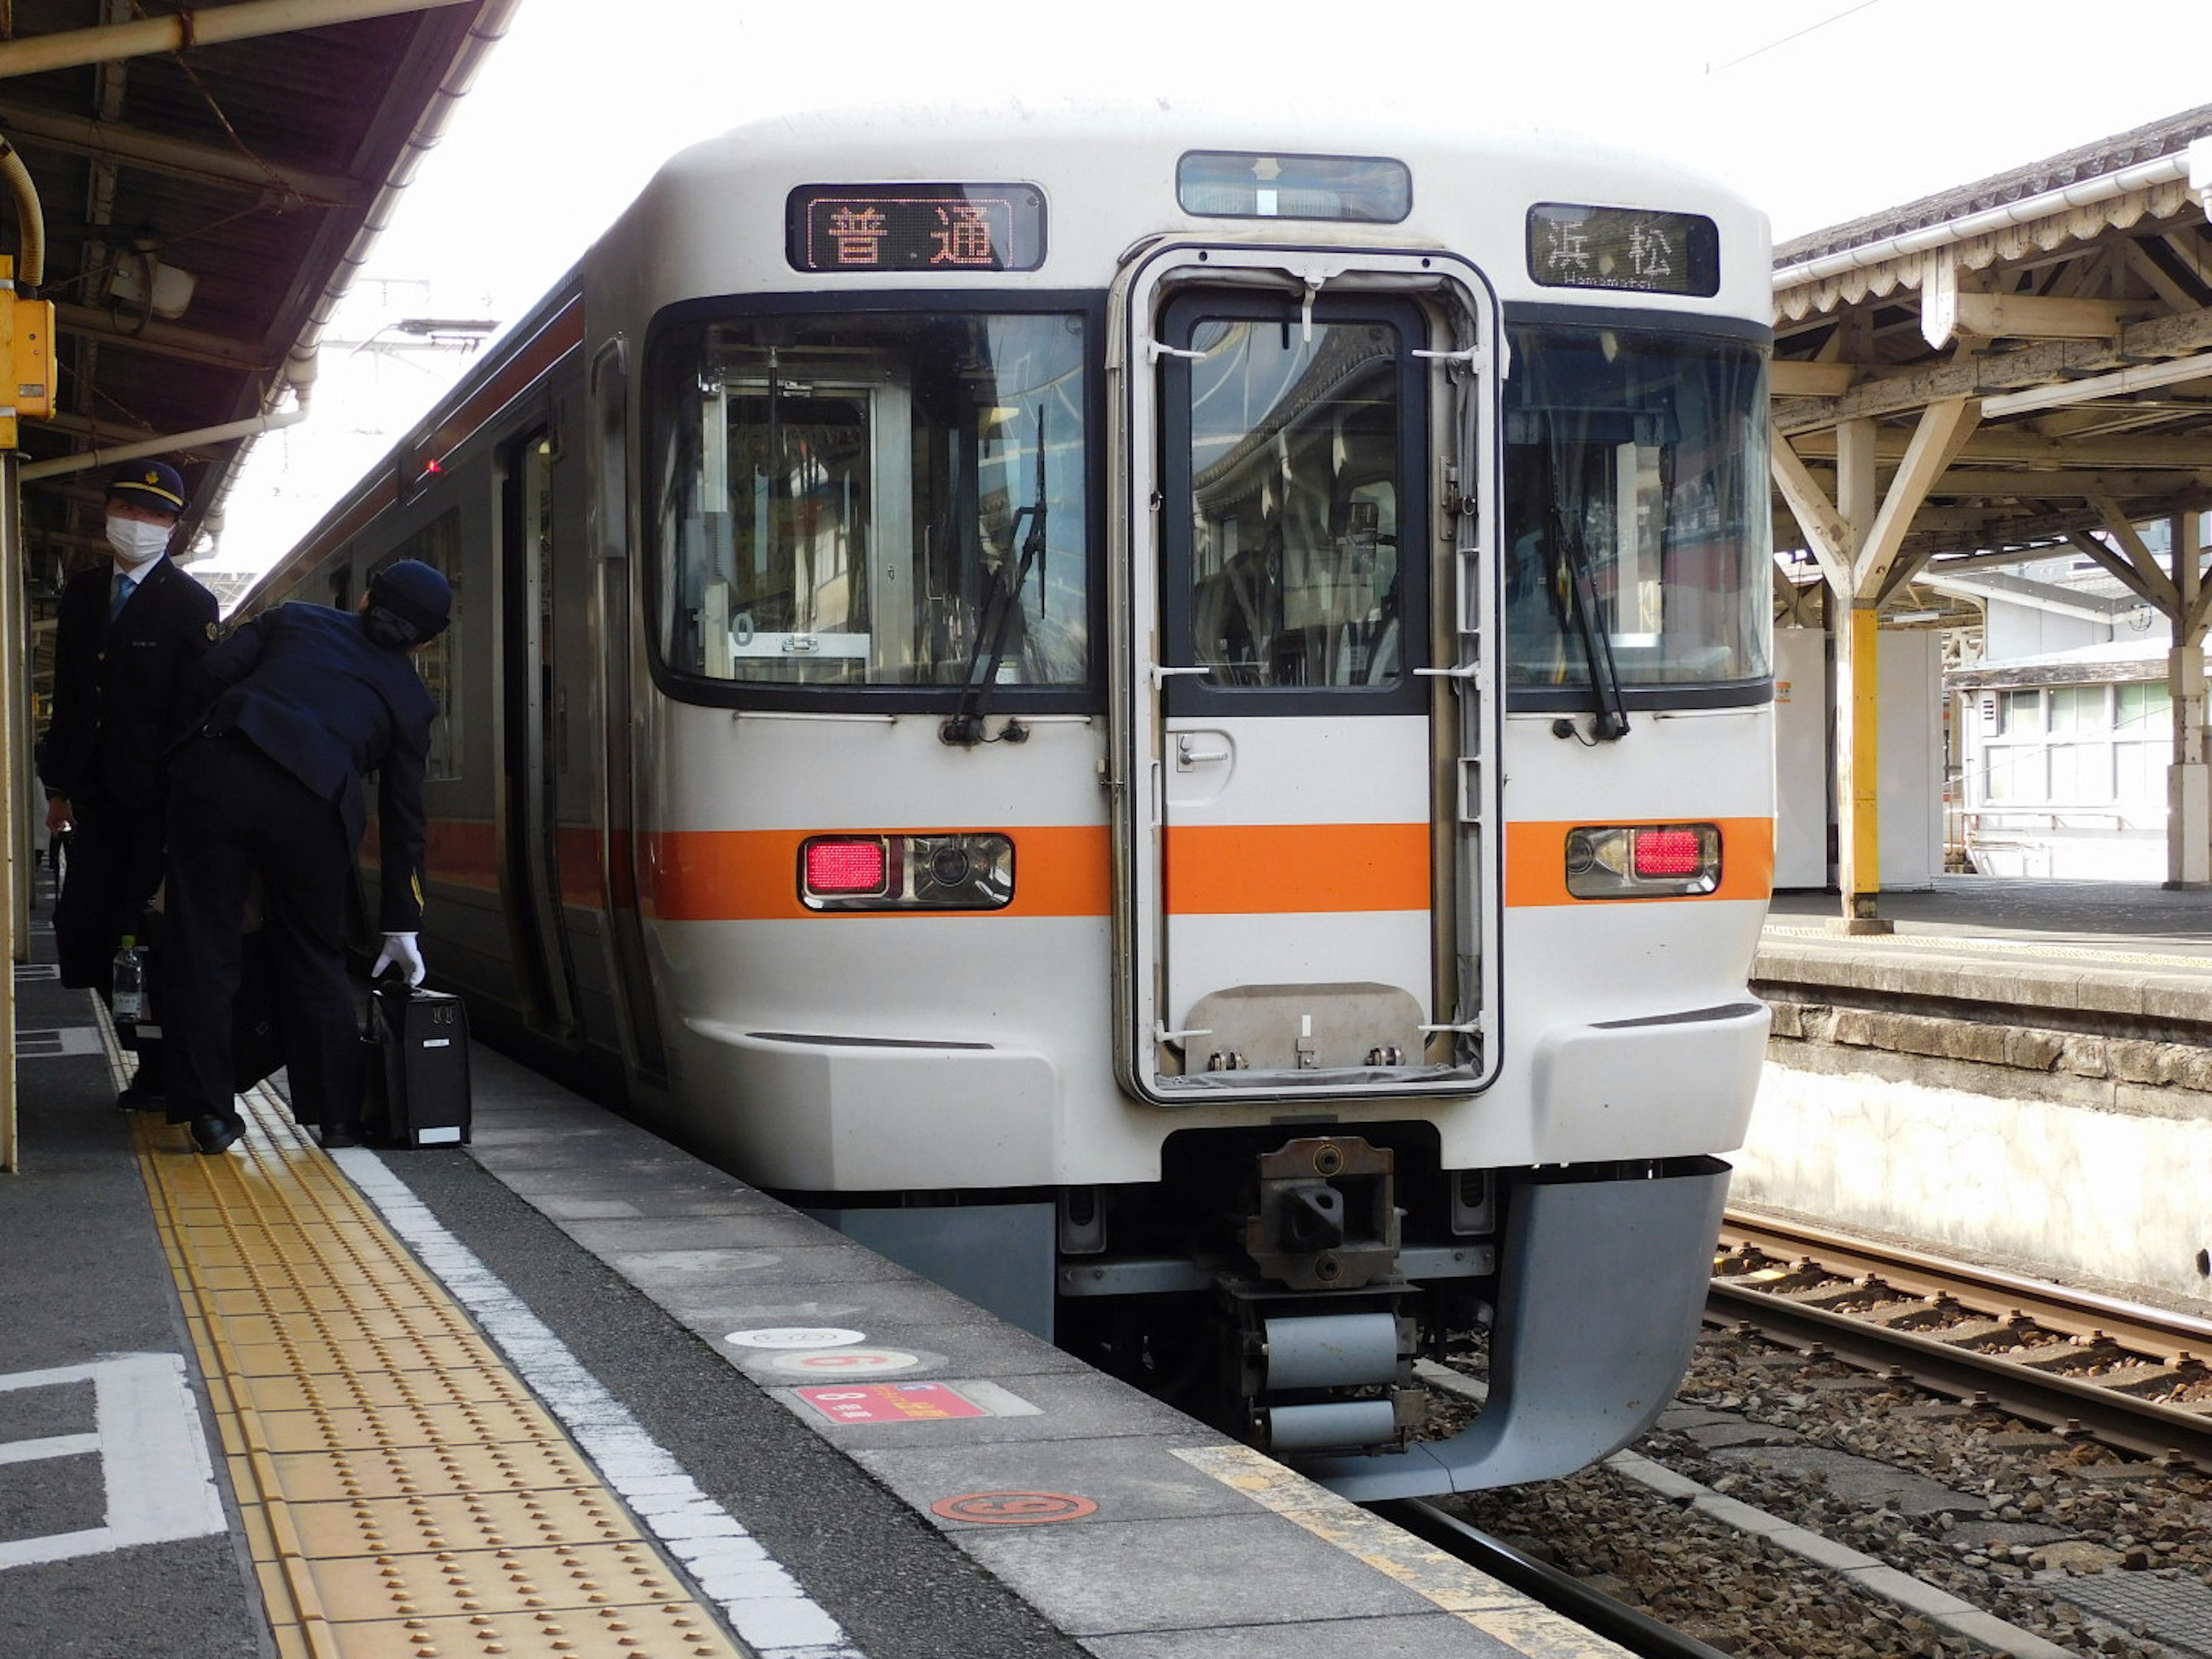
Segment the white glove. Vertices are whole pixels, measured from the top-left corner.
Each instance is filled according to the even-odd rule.
[[[405,971],[410,988],[420,986],[426,978],[427,969],[416,933],[386,933],[382,949],[371,970],[372,981],[380,975],[387,967],[398,966]]]

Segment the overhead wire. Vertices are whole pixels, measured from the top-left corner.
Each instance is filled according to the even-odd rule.
[[[1838,21],[1881,3],[1881,0],[1860,0],[1860,3],[1764,45],[1719,65],[1707,64],[1705,73],[1709,76],[1723,72],[1826,27]]]

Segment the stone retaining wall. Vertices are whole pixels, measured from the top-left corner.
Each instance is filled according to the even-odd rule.
[[[1775,1011],[1768,1066],[1731,1196],[1924,1241],[1929,1245],[2212,1310],[2212,980],[2116,971],[2110,964],[1996,962],[1927,953],[1849,951],[1784,943],[1762,951],[1753,985]]]

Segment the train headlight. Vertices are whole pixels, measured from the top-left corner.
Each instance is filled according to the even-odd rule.
[[[811,910],[845,912],[994,910],[1011,904],[1014,891],[1013,842],[999,833],[946,831],[936,833],[823,836],[810,838],[802,844],[799,875],[800,901]]]
[[[1565,856],[1567,890],[1575,898],[1644,898],[1695,896],[1711,893],[1718,887],[1722,868],[1722,836],[1718,826],[1709,823],[1632,826],[1583,826],[1570,831],[1565,840]]]

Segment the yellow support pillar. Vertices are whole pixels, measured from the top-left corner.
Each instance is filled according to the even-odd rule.
[[[1880,890],[1878,604],[1853,603],[1837,639],[1838,884],[1843,901],[1842,929],[1850,933],[1885,933],[1893,931],[1893,924],[1878,915]]]

